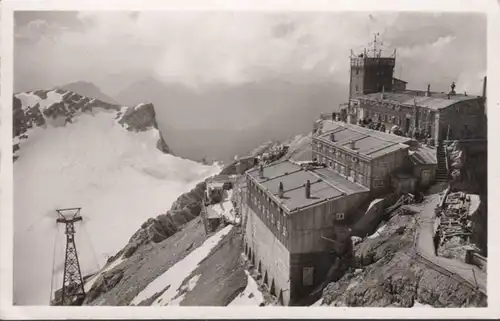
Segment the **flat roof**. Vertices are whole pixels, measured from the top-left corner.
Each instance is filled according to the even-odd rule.
[[[352,140],[354,143],[355,151],[359,154],[371,158],[377,158],[391,153],[401,149],[405,149],[409,148],[409,144],[412,140],[411,138],[399,136],[351,124],[329,120],[323,120],[323,133],[318,137],[324,140],[327,140],[329,144],[349,148],[349,144]],[[334,133],[334,141],[331,140],[331,134]]]
[[[254,178],[267,194],[274,195],[289,212],[331,199],[338,198],[348,195],[365,192],[369,192],[369,189],[359,184],[350,181],[328,168],[317,168],[305,169],[305,167],[299,165],[288,161],[278,162],[264,167],[264,177],[260,177],[258,168],[247,172],[247,174]],[[311,184],[311,198],[305,198],[305,184],[308,179]],[[284,191],[284,198],[278,199],[279,182],[283,183]]]
[[[414,149],[410,149],[409,152],[409,158],[412,163],[416,165],[437,165],[437,158],[435,149],[423,146],[421,146]]]
[[[430,96],[425,95],[426,91],[410,90],[400,90],[402,91],[388,92],[384,92],[384,99],[381,99],[381,92],[361,95],[357,96],[356,99],[361,99],[376,100],[389,103],[404,105],[415,105],[435,110],[443,109],[461,101],[472,100],[482,98],[477,96],[471,95],[458,94],[458,93],[450,95],[450,99],[448,99],[448,93],[438,92],[431,92]]]

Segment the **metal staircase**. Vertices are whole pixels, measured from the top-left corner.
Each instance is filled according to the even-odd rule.
[[[436,147],[437,167],[436,176],[436,181],[439,182],[448,182],[449,178],[449,172],[447,164],[447,158],[445,148],[446,148],[442,141],[438,141],[438,143]]]

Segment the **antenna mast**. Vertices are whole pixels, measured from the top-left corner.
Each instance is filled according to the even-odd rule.
[[[81,305],[85,297],[85,291],[75,243],[74,236],[75,232],[74,223],[82,220],[80,213],[81,208],[68,208],[64,209],[56,209],[59,217],[55,222],[65,224],[66,246],[64,270],[62,291],[60,304],[64,306],[70,306]]]

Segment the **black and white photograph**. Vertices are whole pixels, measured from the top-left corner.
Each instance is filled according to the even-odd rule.
[[[488,295],[488,219],[492,207],[488,205],[488,126],[488,109],[499,107],[488,102],[491,73],[488,63],[488,12],[357,10],[136,10],[122,9],[40,10],[12,10],[12,39],[1,45],[12,44],[12,91],[2,89],[2,107],[12,112],[11,145],[2,147],[1,157],[11,156],[12,184],[12,306],[196,307],[263,308],[281,307],[340,308],[405,308],[416,315],[435,308],[487,308],[496,305]],[[490,256],[497,252],[491,245]]]

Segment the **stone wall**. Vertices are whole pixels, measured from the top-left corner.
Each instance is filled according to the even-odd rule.
[[[439,139],[446,139],[448,130],[448,126],[450,126],[450,139],[484,138],[486,134],[486,117],[484,113],[484,106],[481,98],[459,102],[447,108],[441,109],[439,112]]]
[[[243,212],[248,214],[245,229],[245,246],[246,252],[250,254],[250,259],[258,270],[260,265],[260,272],[269,287],[274,283],[274,295],[279,296],[280,290],[283,297],[283,303],[287,306],[290,302],[290,253],[286,248],[273,234],[259,218],[247,205],[243,205],[244,209]]]

